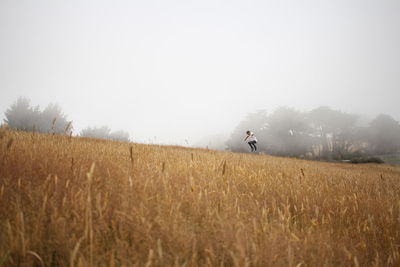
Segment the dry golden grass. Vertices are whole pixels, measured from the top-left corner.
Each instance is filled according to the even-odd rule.
[[[0,136],[0,265],[15,266],[278,266],[400,266],[400,168],[386,165],[355,165],[323,163],[273,157],[265,155],[260,156],[174,147],[153,146],[18,132],[2,129]]]

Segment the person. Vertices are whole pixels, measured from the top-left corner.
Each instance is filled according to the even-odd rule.
[[[257,151],[257,145],[256,147],[257,139],[254,133],[250,131],[247,131],[246,133],[247,135],[245,139],[243,140],[246,141],[247,139],[249,146],[250,144],[251,150],[251,152],[253,152]]]

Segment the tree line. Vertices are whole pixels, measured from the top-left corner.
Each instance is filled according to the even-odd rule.
[[[280,107],[269,115],[264,109],[249,114],[235,129],[226,143],[228,149],[232,151],[245,152],[249,151],[248,145],[242,140],[246,130],[254,131],[258,139],[259,151],[274,155],[326,160],[344,160],[369,155],[393,154],[400,152],[400,123],[389,115],[381,114],[368,123],[362,122],[360,116],[325,107],[320,107],[307,112],[302,112],[286,107]]]
[[[31,106],[29,98],[19,97],[5,112],[5,117],[4,122],[11,128],[17,130],[66,135],[72,135],[74,129],[73,126],[73,122],[68,120],[66,115],[62,111],[61,107],[56,104],[50,104],[42,110],[39,106]],[[122,130],[113,131],[107,126],[102,126],[98,127],[88,127],[82,130],[78,135],[82,137],[98,138],[129,142],[130,140],[129,133]]]
[[[264,110],[260,110],[250,113],[238,125],[232,133],[226,143],[227,150],[238,152],[249,152],[248,145],[243,141],[245,132],[249,129],[257,134],[259,151],[273,155],[325,160],[342,160],[371,155],[395,154],[400,152],[400,123],[388,115],[382,114],[368,122],[363,122],[360,116],[325,107],[319,107],[310,111],[302,112],[286,107],[281,107],[269,114]],[[72,135],[73,131],[73,124],[62,111],[58,104],[50,104],[42,110],[39,106],[31,107],[29,99],[21,97],[6,110],[4,122],[12,129],[45,133]],[[112,131],[107,125],[98,127],[87,127],[80,131],[79,137],[99,138],[122,141],[130,141],[129,133],[122,130]]]

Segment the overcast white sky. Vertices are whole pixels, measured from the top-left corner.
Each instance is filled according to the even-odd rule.
[[[400,0],[266,1],[170,0],[166,1],[76,0],[61,1],[53,0],[0,0],[0,119],[4,118],[3,113],[20,95],[30,98],[32,104],[44,107],[51,102],[59,103],[78,131],[86,126],[107,125],[114,129],[125,129],[137,141],[176,144],[193,143],[203,136],[230,132],[247,113],[263,108],[270,111],[279,106],[288,106],[308,110],[323,105],[350,112],[362,113],[373,116],[379,113],[388,113],[400,121]]]

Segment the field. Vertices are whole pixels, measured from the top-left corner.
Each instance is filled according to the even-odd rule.
[[[20,132],[2,129],[0,133],[0,265],[9,266],[400,266],[400,167],[374,164],[360,165],[323,163],[261,155],[239,154],[188,148],[133,144],[72,137]]]

